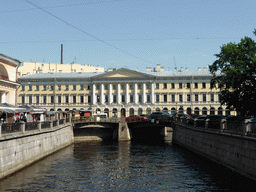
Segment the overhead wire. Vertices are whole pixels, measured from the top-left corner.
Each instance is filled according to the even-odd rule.
[[[30,4],[41,10],[46,13],[57,19],[71,27],[91,37],[96,40],[105,44],[109,46],[126,54],[133,57],[143,61],[148,62],[153,64],[157,64],[154,62],[152,62],[141,58],[126,51],[115,46],[111,44],[106,42],[107,41],[102,40],[97,37],[92,35],[85,31],[66,21],[59,17],[44,9],[40,7],[34,3],[33,3],[28,0],[24,0],[26,1]]]

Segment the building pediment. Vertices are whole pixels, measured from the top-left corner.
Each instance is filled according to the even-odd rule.
[[[102,79],[151,79],[155,77],[153,75],[149,75],[141,72],[135,71],[129,69],[123,68],[119,69],[114,71],[106,72],[102,74],[93,77],[91,78],[97,80]]]

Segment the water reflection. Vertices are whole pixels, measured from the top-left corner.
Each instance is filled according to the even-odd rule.
[[[168,191],[172,190],[179,191],[216,191],[242,189],[245,191],[249,189],[239,183],[231,185],[228,181],[226,173],[233,179],[228,180],[233,182],[237,175],[226,171],[222,172],[219,167],[191,153],[171,144],[171,142],[160,142],[140,143],[132,142],[84,142],[76,143],[46,158],[8,178],[0,182],[0,187],[1,191],[145,191],[149,190],[158,191]]]

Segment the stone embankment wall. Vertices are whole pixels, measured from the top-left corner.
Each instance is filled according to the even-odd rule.
[[[7,176],[18,171],[27,166],[67,146],[73,143],[74,141],[73,131],[72,127],[70,123],[65,123],[67,124],[60,125],[53,128],[38,130],[22,132],[13,133],[9,134],[3,134],[0,138],[0,180]]]
[[[253,179],[256,180],[256,138],[251,137],[232,134],[224,133],[220,133],[208,130],[190,127],[186,125],[182,125],[176,124],[173,135],[173,142],[180,145],[208,158],[229,168]]]

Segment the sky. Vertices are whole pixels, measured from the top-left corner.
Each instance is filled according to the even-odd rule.
[[[145,71],[147,67],[155,67],[158,63],[166,70],[174,70],[175,66],[179,69],[182,67],[192,71],[202,67],[209,67],[217,58],[213,55],[220,53],[220,47],[230,42],[237,43],[246,36],[256,39],[253,32],[256,27],[256,0],[250,0],[134,0],[43,0],[0,0],[0,53],[21,61],[56,63],[61,63],[61,44],[63,44],[63,62],[69,64],[73,62],[77,63],[103,67],[107,70],[109,68],[120,68],[125,67],[133,70],[137,68],[141,71]]]

